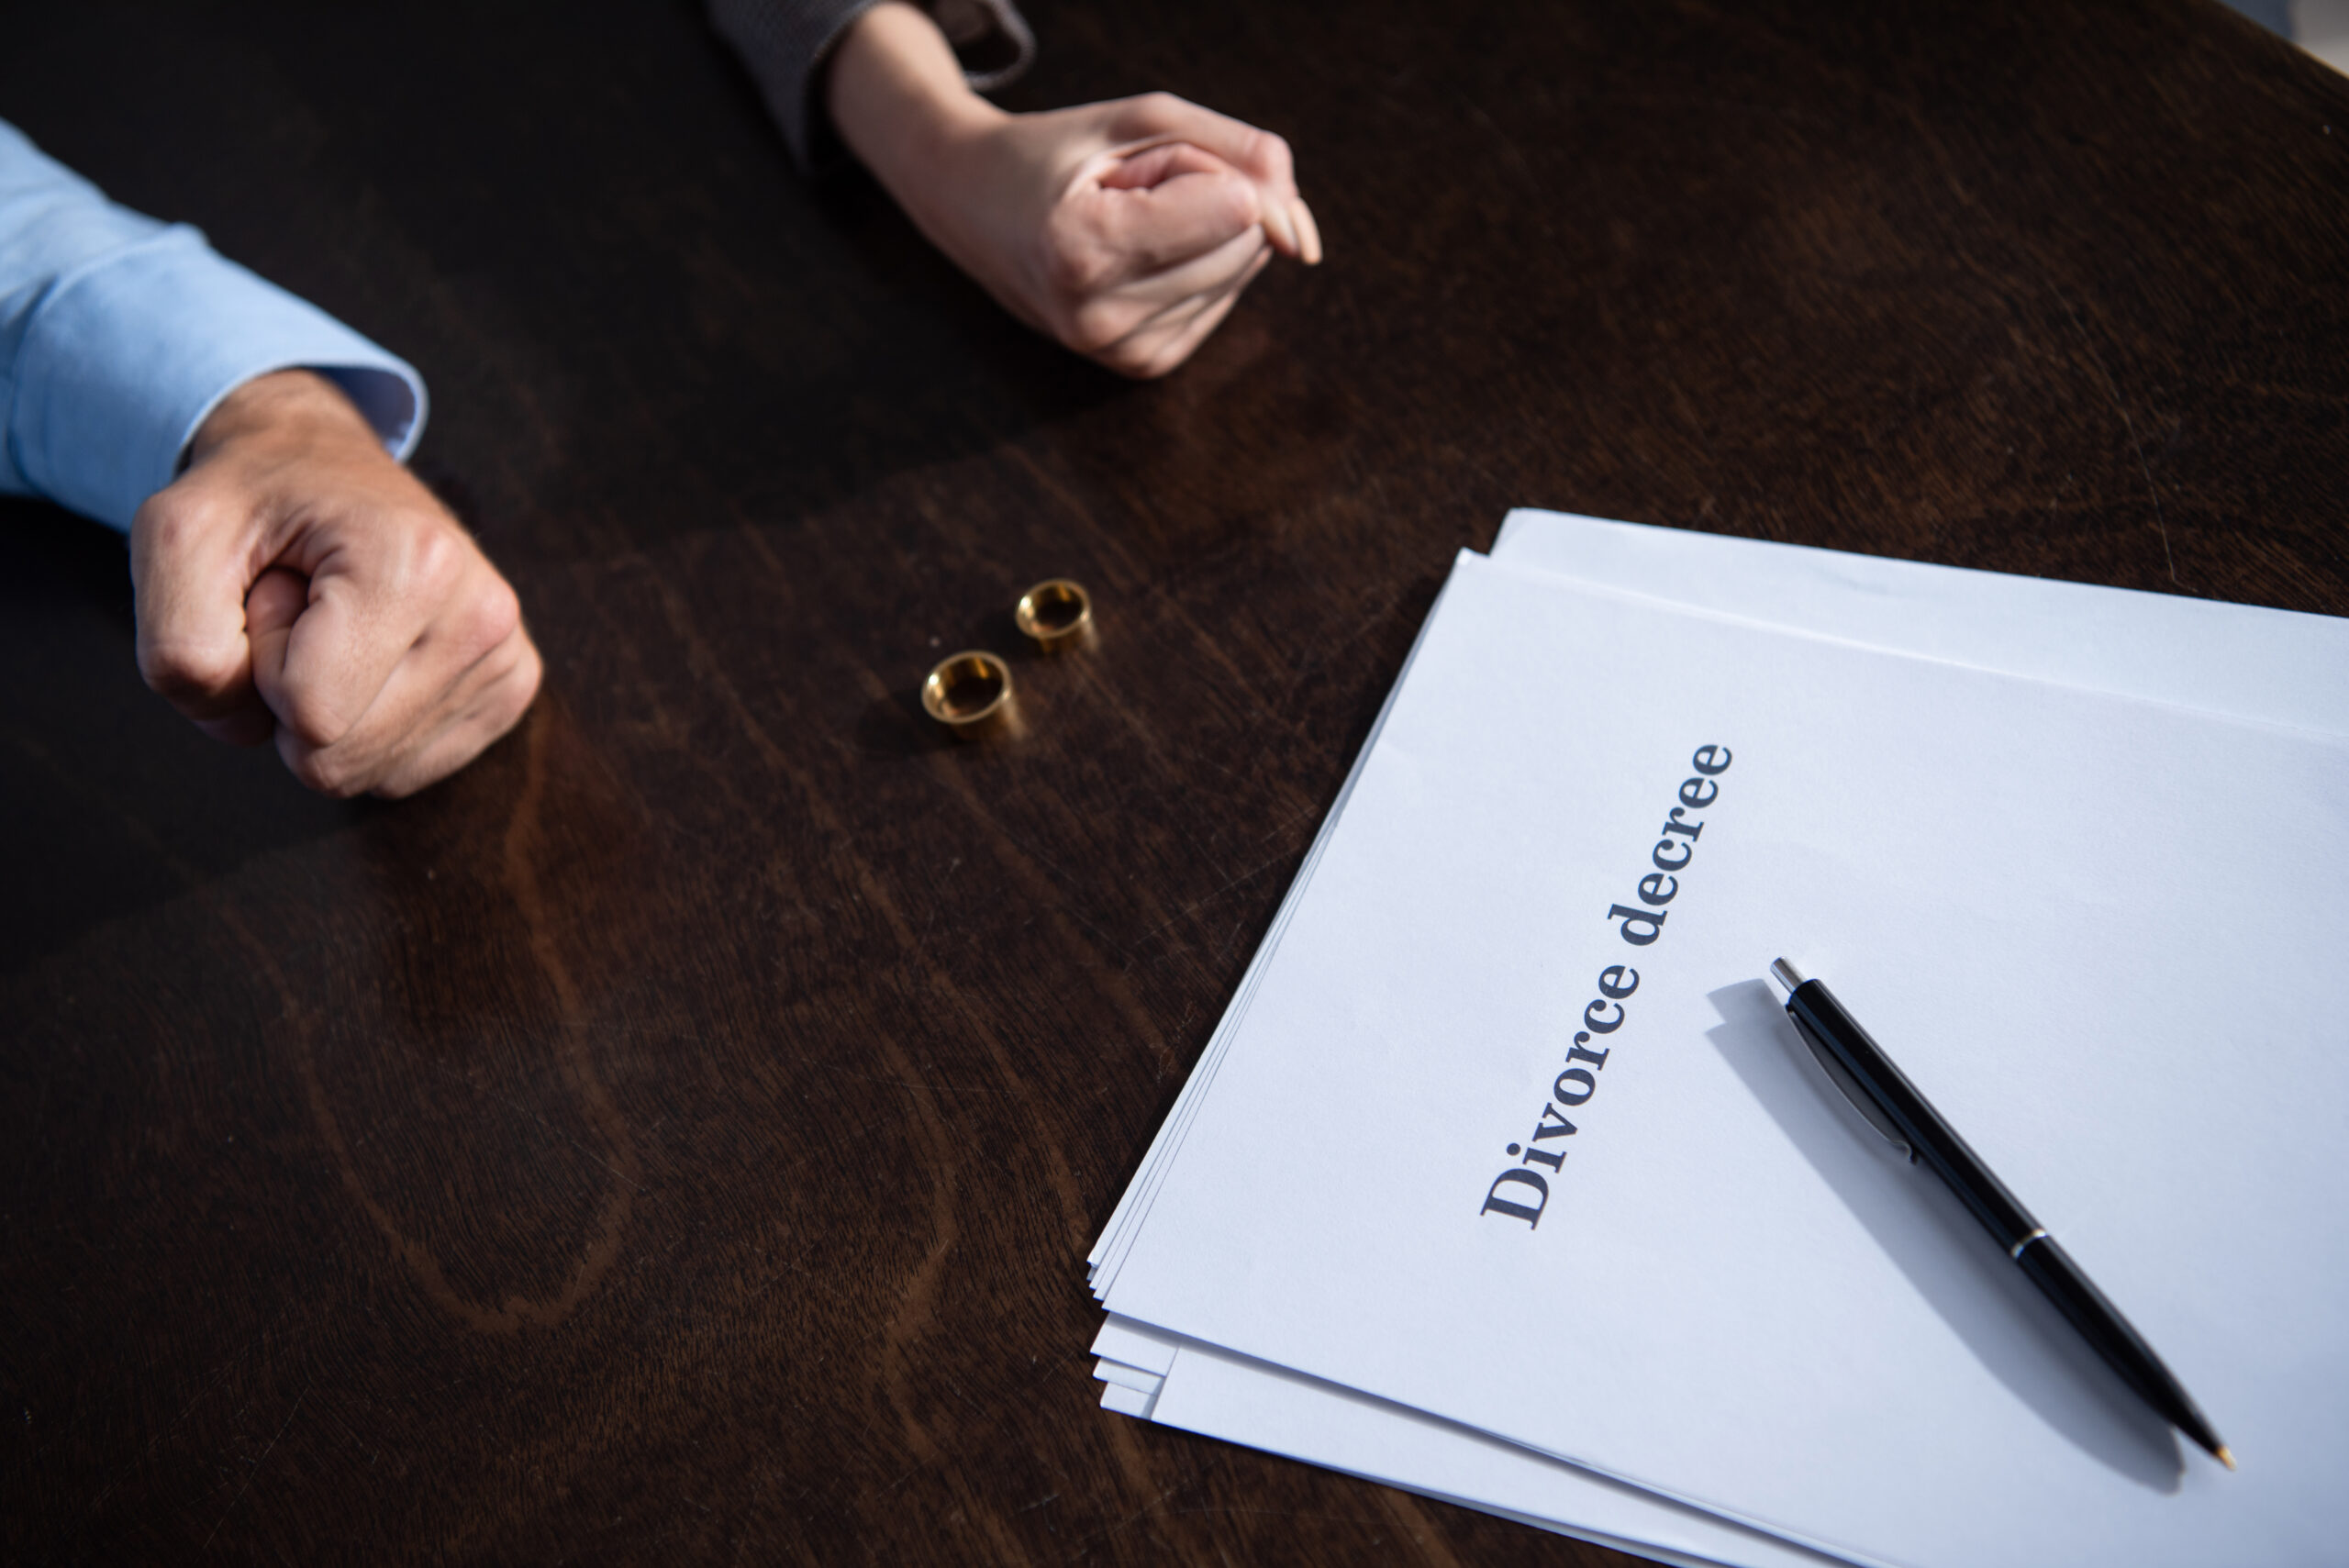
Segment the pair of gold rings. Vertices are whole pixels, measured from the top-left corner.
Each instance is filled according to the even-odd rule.
[[[961,739],[975,740],[1010,727],[1016,720],[1011,670],[1003,659],[987,651],[971,650],[952,654],[939,662],[924,681],[921,696],[925,711]],[[1093,625],[1089,595],[1081,584],[1063,577],[1037,584],[1021,595],[1013,611],[1018,628],[1048,655],[1090,641]]]

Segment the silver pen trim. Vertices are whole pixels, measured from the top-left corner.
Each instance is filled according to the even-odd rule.
[[[2050,1233],[2043,1228],[2035,1228],[2013,1244],[2009,1250],[2010,1259],[2019,1261],[2022,1251],[2036,1240],[2050,1238]]]

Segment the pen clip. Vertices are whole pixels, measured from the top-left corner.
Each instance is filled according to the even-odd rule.
[[[1882,1135],[1910,1162],[1916,1162],[1918,1155],[1892,1121],[1831,1051],[1791,1009],[1786,1015],[1829,1078],[1867,1123]]]

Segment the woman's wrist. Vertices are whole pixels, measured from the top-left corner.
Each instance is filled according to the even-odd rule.
[[[834,125],[850,149],[904,206],[926,206],[930,188],[941,181],[955,152],[995,128],[1007,116],[971,90],[950,44],[927,15],[903,0],[884,0],[857,19],[834,51],[826,84],[827,103]]]

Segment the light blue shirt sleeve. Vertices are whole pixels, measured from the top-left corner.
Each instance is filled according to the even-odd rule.
[[[139,504],[175,477],[189,441],[215,405],[243,382],[275,370],[306,367],[333,380],[403,462],[420,438],[427,411],[425,384],[413,368],[312,306],[214,252],[195,228],[161,223],[109,202],[95,186],[40,152],[17,128],[0,120],[0,493],[39,495],[127,531]]]

